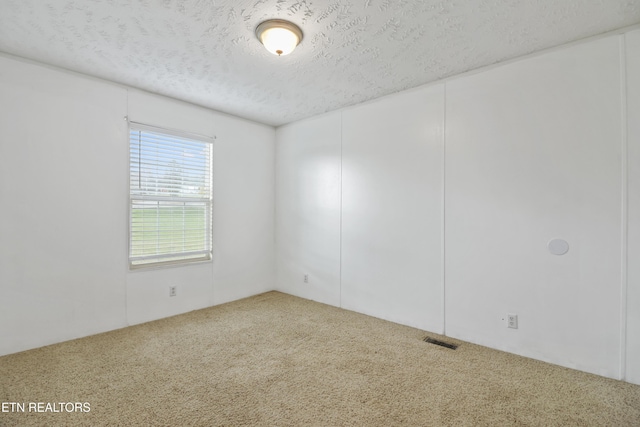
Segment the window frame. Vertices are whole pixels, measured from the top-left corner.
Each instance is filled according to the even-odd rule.
[[[150,269],[168,267],[175,267],[212,262],[213,258],[213,150],[216,137],[182,131],[131,121],[127,117],[128,127],[127,139],[128,149],[128,228],[128,235],[127,260],[129,270]],[[208,166],[209,194],[207,199],[201,198],[197,201],[205,201],[208,205],[208,212],[204,217],[208,234],[208,251],[200,257],[182,258],[180,253],[175,253],[175,257],[168,257],[164,255],[148,256],[145,261],[138,256],[137,260],[132,259],[133,229],[133,208],[135,200],[154,200],[153,196],[138,198],[133,194],[131,189],[132,175],[132,132],[148,132],[164,136],[172,137],[209,145],[209,162]],[[171,202],[171,200],[156,197],[158,201]],[[193,202],[195,199],[184,198],[183,202]],[[164,257],[170,259],[159,259]]]

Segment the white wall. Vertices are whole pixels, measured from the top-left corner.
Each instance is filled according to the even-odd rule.
[[[614,36],[513,63],[447,83],[446,236],[446,327],[449,336],[611,377],[618,376],[620,352],[620,327],[622,164],[619,37]],[[570,251],[564,256],[551,255],[546,244],[554,238],[565,239],[570,245]],[[506,329],[504,319],[507,313],[518,313],[519,329]]]
[[[437,85],[407,92],[345,110],[343,114],[342,271],[342,307],[404,324],[438,332],[442,331],[442,274],[441,247],[443,139],[443,85]]]
[[[1,288],[0,311],[0,355],[125,326],[125,277],[127,265],[127,218],[126,191],[128,181],[125,113],[126,89],[0,57],[0,284]]]
[[[626,53],[625,57],[627,85],[627,118],[626,122],[627,126],[628,155],[627,159],[628,177],[628,251],[626,261],[628,265],[628,283],[626,297],[626,342],[627,346],[626,359],[626,377],[628,381],[640,384],[640,224],[640,30],[627,33],[625,37]]]
[[[276,170],[276,230],[278,243],[277,248],[277,273],[276,290],[336,306],[340,306],[340,216],[341,194],[341,113],[331,113],[277,129]],[[309,281],[303,282],[306,274]]]
[[[640,271],[634,260],[640,256],[640,130],[637,119],[640,107],[639,36],[637,31],[587,41],[343,110],[316,119],[290,124],[278,130],[276,156],[277,172],[276,239],[279,289],[314,299],[301,280],[301,273],[311,268],[326,280],[317,285],[331,295],[324,302],[511,352],[610,377],[640,383]],[[342,164],[341,179],[335,171],[331,176],[332,189],[340,179],[341,197],[340,222],[335,211],[320,216],[317,199],[320,168],[308,168],[330,152],[332,165]],[[628,80],[629,258],[628,287],[625,287],[623,206],[626,202],[624,82],[621,65],[626,59]],[[571,250],[563,256],[550,255],[546,243],[555,237],[568,240]],[[319,236],[324,232],[331,234],[331,245],[317,245],[318,239],[292,241],[291,236]],[[332,263],[308,265],[306,254],[316,251]],[[504,319],[507,312],[519,315],[519,329],[507,329]],[[287,179],[305,176],[293,184]],[[302,204],[298,195],[310,196]],[[442,147],[442,122],[446,130]]]
[[[76,338],[216,304],[273,289],[274,271],[274,129],[165,98],[150,95],[99,80],[0,55],[0,291],[0,324],[5,325],[0,332],[0,355]],[[214,262],[184,267],[128,271],[127,255],[128,193],[128,130],[124,117],[128,114],[135,121],[217,136],[214,148]],[[179,286],[177,297],[168,298],[169,284]]]
[[[277,130],[276,177],[277,290],[413,326],[438,331],[442,329],[441,201],[442,197],[443,135],[443,85],[408,92],[352,108],[281,127]],[[306,273],[310,282],[303,282]]]

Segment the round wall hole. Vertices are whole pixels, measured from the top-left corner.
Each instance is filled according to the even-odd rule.
[[[562,239],[553,239],[548,243],[548,247],[551,254],[558,255],[563,255],[567,253],[569,249],[569,245],[568,242]]]

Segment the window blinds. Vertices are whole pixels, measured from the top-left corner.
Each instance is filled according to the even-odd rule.
[[[211,141],[197,139],[144,125],[131,123],[129,136],[130,140],[130,235],[129,260],[132,267],[154,264],[204,260],[211,259],[212,245],[212,182]]]

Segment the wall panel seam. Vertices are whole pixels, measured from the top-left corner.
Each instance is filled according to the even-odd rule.
[[[621,215],[621,278],[620,301],[620,357],[619,376],[620,380],[626,380],[627,326],[627,302],[628,280],[628,170],[628,151],[627,128],[628,120],[627,115],[628,111],[627,106],[627,88],[626,51],[625,34],[619,35],[620,79],[621,115],[621,193],[622,198]]]
[[[447,115],[447,85],[446,82],[443,86],[443,110],[442,133],[442,177],[441,200],[441,299],[442,321],[442,334],[446,336],[446,254],[446,198],[446,169]]]

